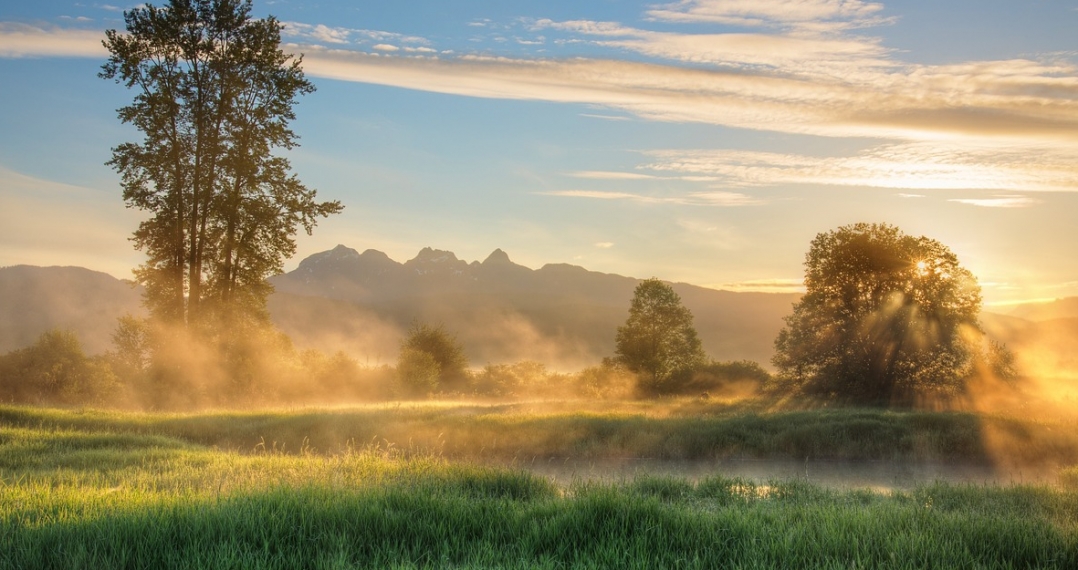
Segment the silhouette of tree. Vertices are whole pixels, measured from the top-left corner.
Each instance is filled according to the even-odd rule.
[[[629,316],[624,325],[618,327],[615,340],[616,346],[615,361],[641,376],[641,387],[647,391],[666,392],[676,389],[677,380],[683,380],[707,360],[693,324],[692,313],[682,305],[680,298],[669,285],[654,277],[643,281],[636,287],[629,311]]]
[[[282,270],[283,260],[294,254],[297,227],[311,233],[317,219],[341,211],[339,202],[316,202],[315,194],[290,173],[290,163],[274,151],[296,147],[296,136],[289,127],[296,98],[315,90],[304,76],[298,59],[280,50],[280,23],[273,18],[251,19],[251,0],[170,0],[163,8],[145,4],[124,13],[126,33],[109,30],[103,43],[110,55],[99,76],[116,81],[135,91],[134,102],[118,110],[120,120],[139,129],[143,140],[117,145],[109,162],[121,176],[125,204],[151,213],[133,234],[134,246],[147,254],[147,260],[134,273],[146,288],[145,301],[154,319],[179,324],[188,329],[217,334],[233,334],[245,324],[267,322],[265,299],[271,289],[266,278]]]
[[[956,394],[981,357],[998,349],[987,344],[977,319],[981,304],[980,289],[973,275],[959,265],[957,257],[945,246],[930,238],[908,236],[892,225],[859,223],[816,235],[806,256],[805,291],[776,340],[774,363],[783,379],[807,393],[828,398],[867,403],[911,403],[920,396]]]

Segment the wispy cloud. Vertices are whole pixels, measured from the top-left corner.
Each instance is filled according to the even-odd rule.
[[[1019,208],[1032,206],[1042,201],[1027,196],[1019,195],[1001,195],[990,198],[952,199],[948,200],[951,202],[959,203],[981,207],[1000,208]]]
[[[429,46],[430,41],[422,37],[385,31],[327,26],[323,24],[309,24],[300,22],[288,21],[283,23],[282,36],[305,42],[336,45],[353,44],[359,45],[373,42],[380,43],[393,42],[399,44],[407,44]]]
[[[893,20],[879,15],[883,8],[883,4],[858,0],[682,0],[682,1],[654,6],[647,13],[652,19],[682,23],[707,23],[754,28],[774,28],[804,32],[833,32],[850,29],[876,26],[889,23]]]
[[[749,280],[737,282],[720,284],[719,288],[732,291],[741,292],[789,293],[803,292],[805,289],[802,279],[793,279],[779,278],[777,279],[769,279]]]
[[[880,46],[878,39],[835,35],[825,36],[804,36],[785,34],[743,33],[695,33],[657,32],[625,26],[615,22],[603,22],[579,20],[559,22],[543,19],[532,23],[532,29],[551,29],[599,38],[590,41],[597,45],[627,50],[653,57],[681,62],[710,64],[740,69],[762,67],[780,69],[805,74],[813,70],[820,73],[849,73],[856,68],[870,68],[890,65],[884,58],[889,51]]]
[[[583,117],[593,118],[602,120],[613,121],[626,121],[631,119],[625,116],[611,115],[596,114],[588,113],[580,113],[579,115]]]
[[[613,22],[536,20],[526,24],[535,30],[548,29],[567,36],[556,41],[587,41],[613,50],[607,58],[544,59],[436,53],[425,38],[381,31],[357,30],[288,22],[285,29],[297,42],[286,48],[305,53],[304,68],[310,76],[464,96],[573,103],[654,121],[694,122],[761,131],[890,141],[846,157],[816,157],[732,150],[686,151],[656,154],[647,175],[712,180],[729,188],[797,183],[862,185],[901,189],[976,189],[992,191],[1078,190],[1078,65],[1066,57],[969,62],[951,65],[922,65],[899,61],[874,38],[851,35],[850,30],[888,23],[878,3],[853,0],[687,0],[653,6],[647,16],[663,23],[694,23],[693,33],[647,30]],[[74,29],[44,28],[0,23],[0,56],[103,56],[100,33]],[[697,33],[708,24],[747,27],[750,33]],[[644,62],[625,57],[625,50],[655,58]],[[618,116],[595,112],[586,116],[614,120]]]
[[[105,35],[100,31],[51,27],[37,27],[18,23],[0,22],[0,57],[12,58],[29,57],[105,57],[107,53],[101,42]]]
[[[820,135],[932,140],[949,137],[1022,139],[1061,142],[1078,146],[1078,68],[1042,65],[1030,61],[988,62],[969,68],[920,68],[851,77],[848,82],[822,81],[718,69],[703,69],[615,60],[542,60],[468,55],[446,59],[373,58],[360,52],[312,46],[295,46],[306,52],[306,69],[311,75],[467,96],[590,104],[615,108],[652,120],[710,123],[748,129]]]
[[[577,171],[569,174],[577,178],[603,180],[646,180],[656,178],[656,176],[646,174],[630,172],[606,171]]]
[[[742,193],[720,191],[700,192],[693,192],[682,195],[668,196],[656,196],[618,191],[580,190],[561,190],[540,192],[536,194],[549,196],[606,200],[623,200],[646,204],[665,204],[699,206],[732,207],[755,205],[762,204],[762,201]]]
[[[872,147],[852,156],[833,157],[732,150],[663,150],[647,152],[654,161],[640,166],[645,170],[682,175],[692,173],[710,176],[726,187],[773,186],[795,184],[815,184],[927,190],[964,189],[1007,191],[1078,191],[1078,170],[1073,163],[1071,148],[1047,147],[1035,144],[1004,147],[984,141],[947,140],[942,141],[889,144]],[[920,193],[903,193],[901,197],[920,197]]]
[[[615,244],[612,242],[598,242],[593,245],[597,248],[604,249],[608,249],[613,248]]]
[[[351,29],[338,27],[330,27],[322,24],[312,25],[296,22],[284,22],[283,34],[290,37],[319,42],[334,44],[345,44],[350,43],[350,37],[355,31]]]

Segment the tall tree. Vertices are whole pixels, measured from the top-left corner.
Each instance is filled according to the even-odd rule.
[[[616,361],[641,376],[642,387],[649,391],[665,392],[675,388],[672,384],[679,379],[684,379],[693,371],[704,363],[706,358],[692,321],[692,314],[681,302],[680,298],[669,285],[658,279],[652,278],[643,281],[636,287],[626,323],[618,328],[615,339],[616,349]]]
[[[956,393],[981,357],[990,352],[1006,357],[997,347],[986,347],[978,319],[981,302],[980,289],[972,273],[960,266],[957,257],[944,245],[926,237],[912,237],[891,225],[858,223],[816,236],[805,258],[805,291],[776,340],[776,354],[773,361],[783,377],[806,392],[828,398],[870,403],[907,403],[926,395]]]
[[[315,90],[302,74],[301,58],[286,54],[280,48],[280,24],[273,17],[253,19],[250,0],[171,0],[163,7],[144,5],[125,12],[126,33],[109,30],[103,43],[110,55],[100,74],[135,91],[133,102],[117,111],[122,122],[134,125],[142,134],[142,141],[124,143],[114,148],[110,163],[121,175],[125,204],[151,213],[133,234],[135,247],[146,252],[146,262],[136,270],[136,278],[146,286],[146,304],[155,318],[196,330],[225,332],[243,324],[266,320],[265,300],[270,290],[267,278],[283,269],[283,261],[295,252],[294,236],[300,226],[310,235],[318,219],[342,210],[338,202],[316,202],[316,194],[291,174],[288,160],[274,153],[297,146],[295,133],[289,128],[296,99]]]

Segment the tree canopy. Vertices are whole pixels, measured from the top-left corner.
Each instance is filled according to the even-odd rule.
[[[961,267],[955,254],[936,240],[908,235],[892,225],[859,223],[816,235],[805,258],[805,294],[794,307],[776,341],[774,363],[783,377],[807,393],[845,400],[875,403],[909,402],[926,394],[952,394],[959,390],[983,351],[983,333],[977,319],[981,304],[980,289],[972,273]]]
[[[667,391],[676,379],[690,373],[705,362],[706,357],[694,327],[692,314],[681,302],[680,298],[669,285],[658,279],[653,278],[641,281],[636,288],[629,309],[629,316],[624,325],[618,327],[615,339],[616,349],[616,361],[635,373],[643,376],[642,380],[645,388],[658,392]]]
[[[398,362],[398,373],[405,387],[415,395],[425,395],[435,391],[448,392],[464,392],[469,384],[468,361],[458,340],[441,325],[435,326],[425,324],[413,323],[408,334],[401,342],[401,350]]]
[[[109,30],[103,43],[110,55],[99,76],[119,82],[135,92],[132,103],[118,110],[120,120],[140,130],[143,140],[115,146],[110,164],[120,173],[126,206],[150,212],[131,240],[148,258],[134,273],[146,289],[146,303],[154,318],[195,330],[219,331],[266,320],[265,299],[271,289],[266,278],[283,270],[283,260],[295,253],[295,233],[300,226],[309,234],[319,218],[341,211],[339,202],[322,202],[290,172],[289,161],[276,153],[296,146],[296,136],[289,126],[297,97],[315,90],[302,73],[301,60],[280,50],[280,23],[273,18],[252,19],[250,0],[169,0],[165,6],[141,5],[124,13],[126,33]]]

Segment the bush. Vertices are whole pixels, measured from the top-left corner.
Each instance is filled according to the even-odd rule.
[[[462,393],[468,390],[471,379],[468,370],[468,362],[463,351],[463,347],[456,338],[442,327],[415,323],[401,344],[401,351],[398,364],[398,369],[402,364],[407,370],[397,371],[406,385],[423,390],[432,382],[426,375],[426,360],[416,353],[424,353],[429,356],[436,368],[432,385],[428,394],[436,390],[445,393]]]
[[[12,402],[38,405],[69,406],[112,403],[121,392],[120,382],[104,359],[87,357],[74,333],[62,330],[53,330],[45,333],[31,346],[8,353],[0,358],[0,399]]]

